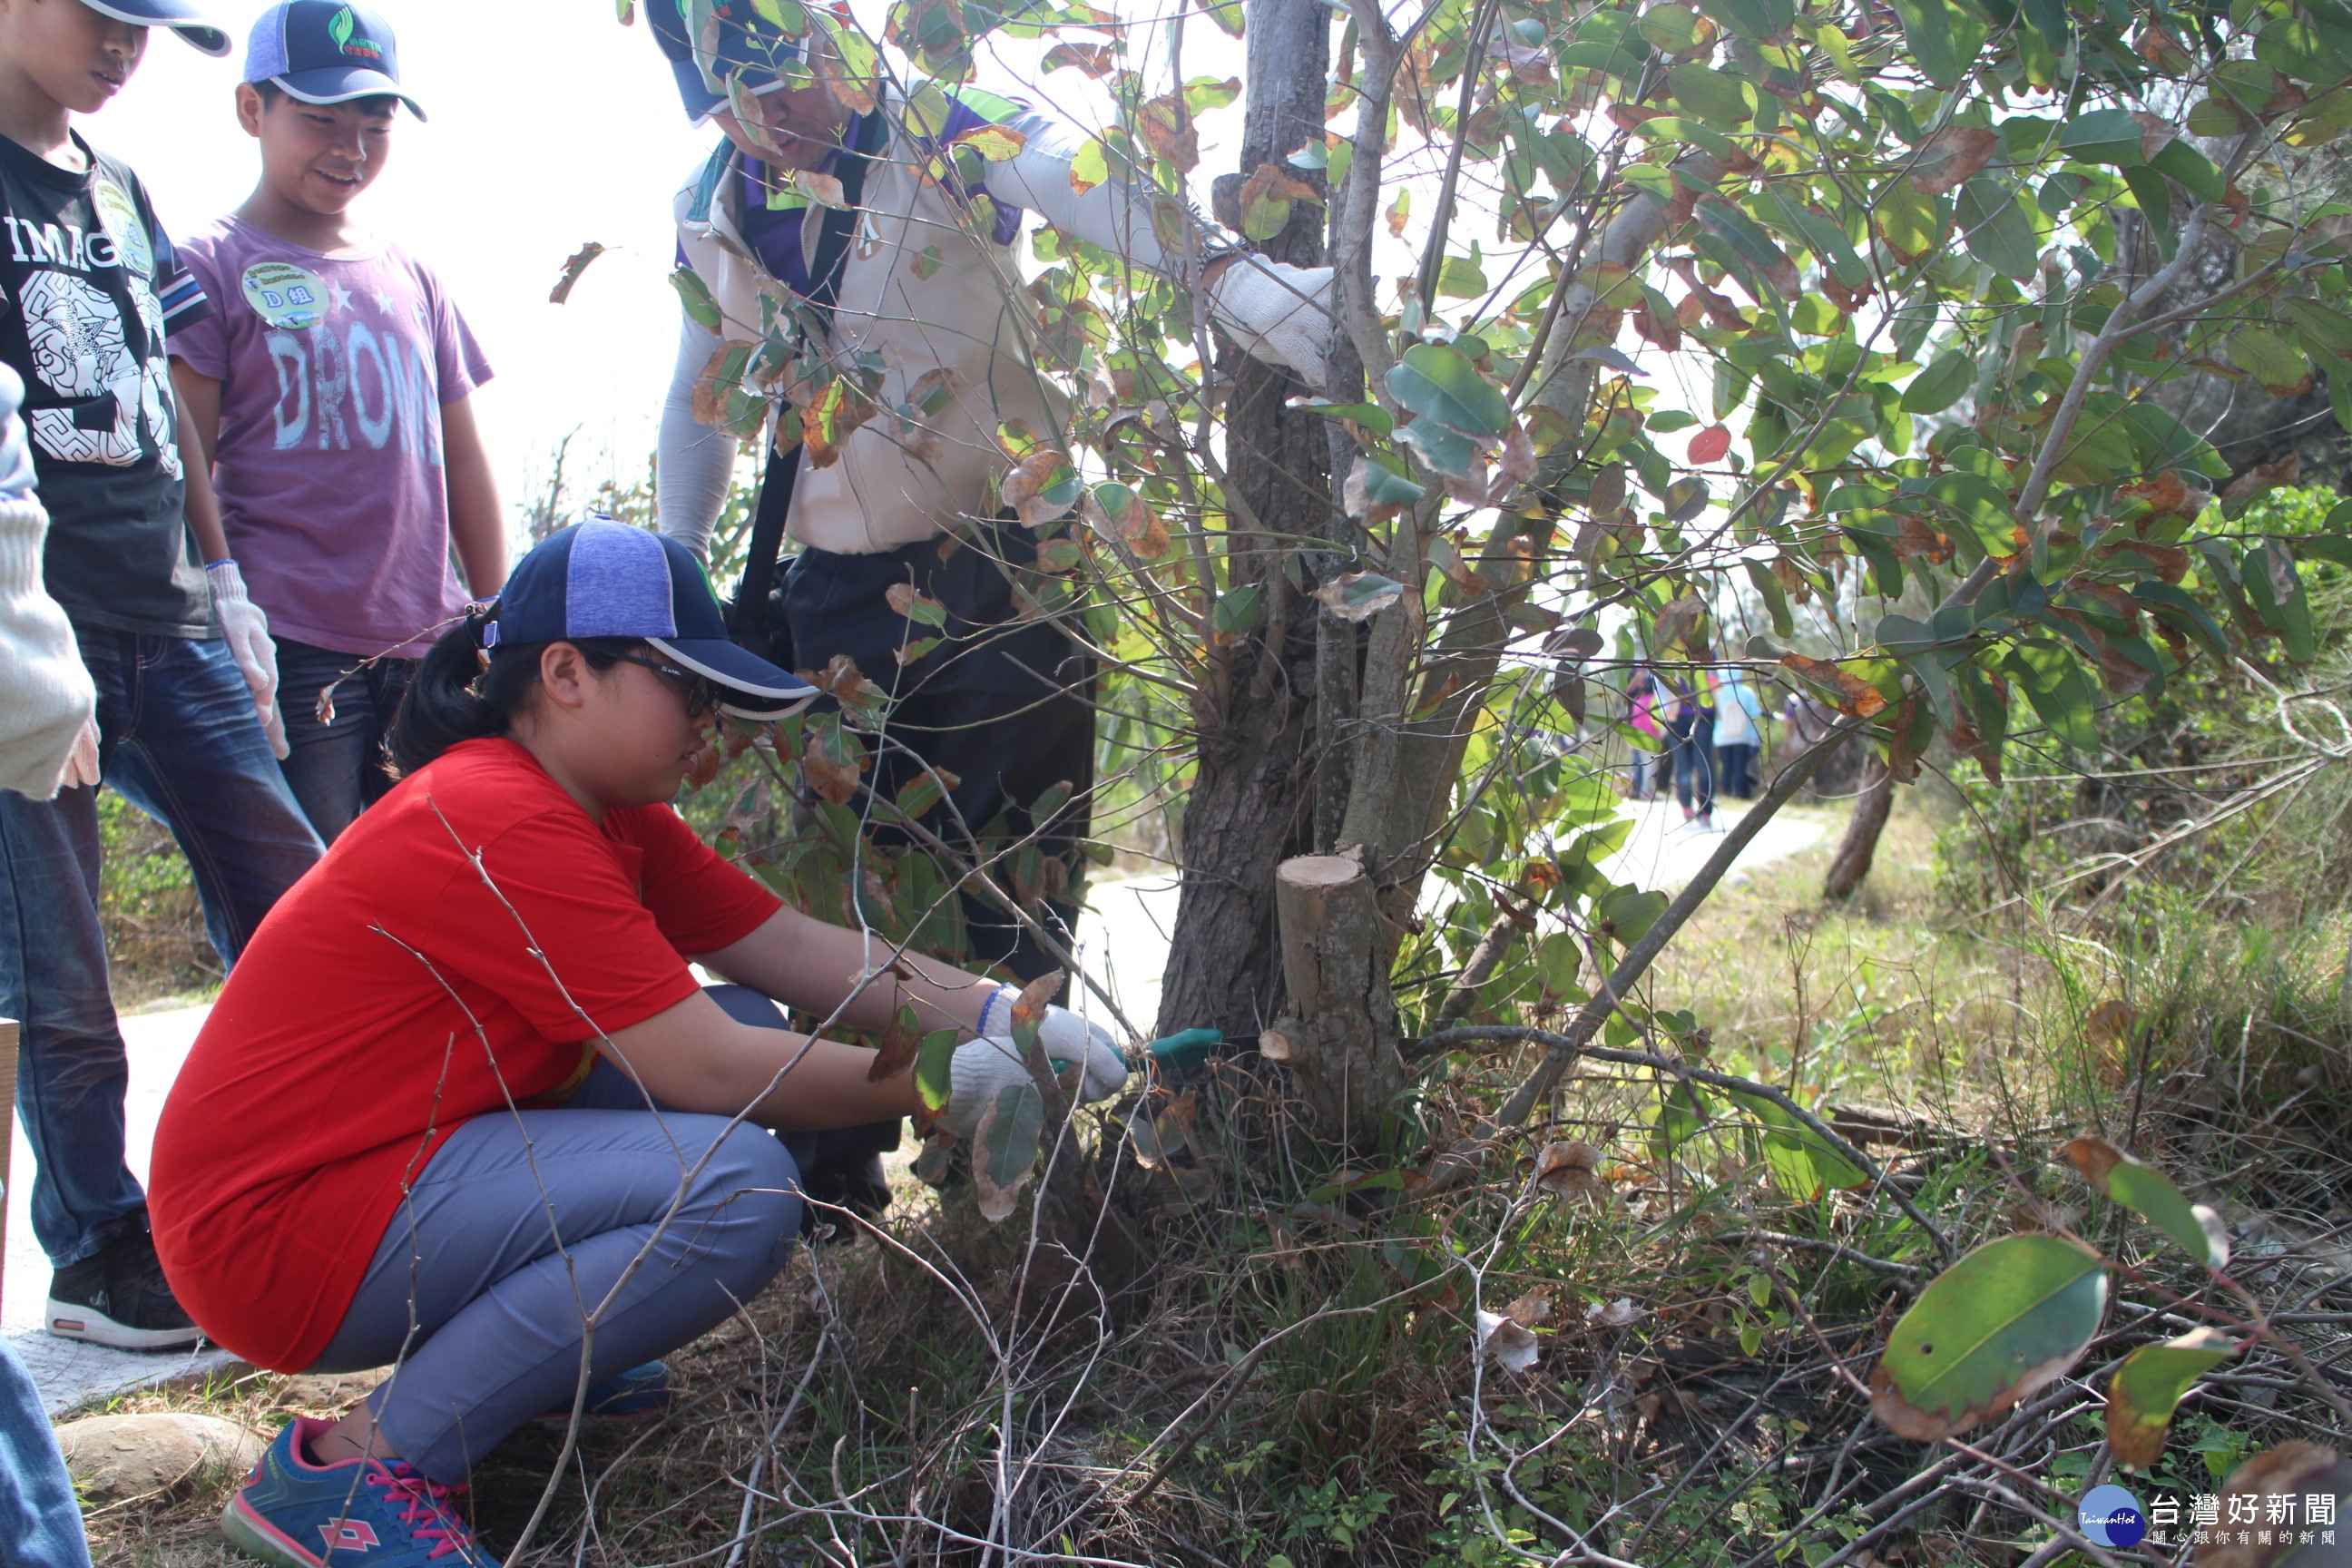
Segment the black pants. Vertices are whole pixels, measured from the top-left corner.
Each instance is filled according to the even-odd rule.
[[[937,806],[922,820],[960,852],[984,858],[1043,827],[1034,848],[995,860],[990,873],[1066,944],[1076,921],[1081,841],[1088,833],[1094,770],[1095,659],[1073,633],[1075,618],[1014,621],[1013,577],[1035,563],[1036,536],[1020,524],[997,521],[968,538],[928,540],[887,552],[851,555],[810,549],[794,557],[781,595],[797,669],[821,671],[838,655],[847,654],[864,675],[893,695],[888,734],[925,762],[961,780],[950,795],[954,813]],[[1029,980],[1057,966],[1012,915],[984,893],[961,895],[973,958]],[[901,583],[945,605],[946,627],[930,627],[898,613],[885,595]],[[921,772],[905,753],[885,749],[870,779],[887,798]],[[1030,809],[1057,785],[1067,786],[1066,801],[1040,824]],[[940,645],[901,667],[898,650],[933,635]]]
[[[1735,799],[1753,799],[1756,794],[1754,765],[1759,748],[1757,742],[1719,744],[1717,749],[1721,793]]]
[[[1675,743],[1672,764],[1675,795],[1685,811],[1705,815],[1712,812],[1716,790],[1714,773],[1713,712],[1696,709],[1679,718],[1668,720],[1668,732]]]

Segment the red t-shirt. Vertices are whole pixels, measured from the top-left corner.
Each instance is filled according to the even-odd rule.
[[[179,1300],[211,1338],[253,1363],[287,1373],[308,1369],[333,1338],[413,1174],[463,1121],[559,1089],[582,1067],[586,1042],[641,1022],[695,994],[685,955],[712,952],[749,934],[780,908],[778,899],[712,853],[667,805],[608,810],[600,828],[519,743],[497,739],[462,743],[405,780],[361,817],[268,915],[233,972],[168,1097],[153,1149],[150,1205],[157,1247]],[[478,853],[499,893],[487,887],[467,854]]]

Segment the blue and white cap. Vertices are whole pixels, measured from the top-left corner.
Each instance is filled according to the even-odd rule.
[[[720,710],[746,720],[774,720],[797,711],[819,694],[815,688],[738,646],[730,638],[720,605],[699,563],[681,543],[654,531],[596,518],[561,529],[530,550],[511,572],[499,598],[495,620],[484,629],[484,646],[493,647],[593,637],[640,638],[718,686]]]
[[[81,0],[89,8],[110,18],[141,26],[168,26],[204,54],[225,58],[231,50],[230,34],[207,20],[191,0]]]
[[[419,103],[399,85],[395,37],[386,20],[371,8],[337,0],[281,0],[260,15],[249,35],[243,79],[246,83],[271,82],[298,100],[326,106],[379,95],[397,98],[421,121],[426,117]]]
[[[691,121],[698,125],[730,102],[723,83],[739,79],[745,90],[757,94],[782,86],[782,68],[801,56],[801,44],[759,15],[751,0],[649,0],[645,9],[655,37],[670,64],[685,108]],[[695,58],[688,13],[700,18],[711,47],[712,72],[722,85],[715,92]]]

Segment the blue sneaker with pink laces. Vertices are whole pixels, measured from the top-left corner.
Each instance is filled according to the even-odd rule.
[[[224,1511],[221,1526],[231,1543],[276,1568],[500,1568],[496,1559],[479,1546],[456,1505],[465,1489],[434,1484],[399,1460],[352,1459],[321,1466],[310,1459],[306,1445],[333,1424],[323,1420],[298,1417],[281,1432]]]

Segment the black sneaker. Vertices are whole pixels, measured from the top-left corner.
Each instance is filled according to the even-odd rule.
[[[142,1229],[127,1233],[100,1253],[54,1272],[46,1310],[46,1329],[54,1335],[129,1350],[164,1350],[193,1346],[203,1334],[178,1303],[165,1279],[150,1235]]]

